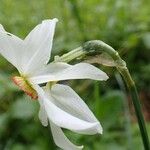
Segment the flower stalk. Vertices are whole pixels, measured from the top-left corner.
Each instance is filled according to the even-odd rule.
[[[138,95],[136,86],[131,76],[124,60],[122,60],[117,51],[115,51],[112,47],[101,41],[97,40],[92,40],[94,41],[89,41],[85,43],[80,47],[71,51],[68,53],[61,56],[62,57],[57,56],[54,61],[68,62],[74,59],[81,58],[79,59],[84,59],[89,56],[93,56],[103,54],[101,53],[105,53],[111,57],[114,62],[112,63],[113,65],[115,61],[115,66],[119,72],[122,76],[127,86],[131,96],[135,111],[142,138],[145,150],[150,150],[150,147],[149,140],[148,136],[144,119],[142,112],[140,101]],[[114,65],[111,66],[114,67]]]
[[[141,110],[141,106],[140,101],[138,95],[137,89],[135,84],[127,68],[123,69],[119,68],[118,70],[123,77],[127,85],[132,98],[132,100],[134,107],[138,122],[142,137],[144,148],[145,146],[145,150],[150,150],[150,147],[149,140],[147,132],[145,123],[143,115]]]
[[[82,59],[87,53],[85,50],[84,52],[82,47],[79,47],[61,56],[57,56],[59,55],[55,56],[54,61],[55,62],[66,62],[67,63],[73,60],[81,57]]]

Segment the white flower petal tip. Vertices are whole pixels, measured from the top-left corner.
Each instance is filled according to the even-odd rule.
[[[42,23],[46,22],[47,21],[52,21],[56,23],[59,21],[57,18],[52,18],[54,19],[47,19],[42,21]]]
[[[41,122],[42,126],[44,127],[48,127],[48,124],[43,122]]]
[[[44,108],[42,107],[44,106],[40,106],[39,114],[39,118],[41,122],[41,124],[45,127],[49,126],[48,125],[48,120],[47,115]]]
[[[103,130],[100,124],[99,125],[99,126],[97,130],[98,132],[98,134],[103,134]]]
[[[103,80],[105,81],[109,79],[109,77],[104,71],[103,73]],[[100,78],[100,80],[101,80],[101,79]]]
[[[50,125],[51,129],[55,144],[59,147],[64,150],[82,150],[83,148],[83,146],[78,146],[73,144],[67,137],[63,132],[63,131],[60,127],[56,125],[52,122],[50,120]]]
[[[57,22],[60,21],[56,18],[52,19]]]
[[[4,26],[0,24],[0,31],[5,31],[4,27],[2,27]]]
[[[77,146],[77,150],[81,150],[85,147],[83,145],[81,146]]]
[[[89,132],[90,130],[86,133],[87,135],[94,135],[94,134],[103,134],[103,129],[100,123],[98,122],[93,123],[93,127],[91,128],[92,131],[92,128],[93,128],[94,132],[91,133]],[[83,133],[84,135],[85,133]],[[84,130],[83,130],[84,131]],[[80,133],[80,132],[79,133]],[[81,132],[82,133],[82,132]]]
[[[27,49],[27,51],[24,51],[24,59],[22,60],[23,66],[24,74],[32,74],[38,70],[39,70],[47,64],[51,56],[51,51],[53,43],[53,39],[56,25],[56,22],[59,20],[55,18],[53,19],[51,19],[43,20],[42,23],[41,23],[34,27],[32,31],[28,34],[24,40],[25,49]]]
[[[90,64],[86,63],[79,63],[73,66],[74,73],[75,71],[77,75],[77,73],[83,76],[84,77],[80,79],[90,79],[102,81],[104,80],[104,81],[108,79],[109,78],[106,73],[101,70],[98,68]]]
[[[100,123],[101,122],[95,122],[95,127],[94,125],[95,129],[95,133],[93,134],[102,134],[103,133],[103,129]]]
[[[59,20],[56,18],[52,19],[49,19],[43,20],[41,24],[47,24],[47,26],[49,24],[54,24],[55,25]],[[50,26],[52,25],[49,25],[49,27]]]

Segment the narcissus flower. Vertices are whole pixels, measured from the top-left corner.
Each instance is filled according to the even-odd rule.
[[[45,20],[40,24],[35,27],[27,36],[24,40],[21,39],[12,34],[5,31],[2,25],[0,25],[0,54],[8,60],[12,64],[16,67],[20,75],[13,77],[14,83],[20,87],[23,91],[34,99],[38,98],[40,105],[39,117],[43,125],[47,126],[49,121],[54,139],[56,145],[63,149],[68,150],[77,150],[82,149],[82,146],[76,146],[70,142],[64,134],[61,128],[65,128],[73,131],[78,133],[87,134],[91,134],[102,133],[102,128],[99,122],[95,117],[88,107],[84,102],[69,86],[57,84],[56,83],[61,80],[80,79],[107,80],[108,78],[106,74],[102,71],[95,67],[87,63],[79,63],[74,65],[70,65],[66,63],[62,62],[54,62],[47,64],[50,58],[51,53],[52,43],[56,23],[58,19],[54,19],[50,20]],[[39,84],[48,82],[47,87],[40,87]]]

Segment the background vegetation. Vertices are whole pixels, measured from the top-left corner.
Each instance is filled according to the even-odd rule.
[[[150,119],[150,49],[150,1],[146,0],[76,0],[6,0],[0,0],[0,23],[3,24],[6,30],[17,35],[22,38],[26,36],[32,28],[44,19],[57,17],[59,21],[57,25],[53,48],[53,55],[60,54],[71,50],[79,46],[85,41],[95,39],[99,39],[107,43],[116,49],[122,56],[125,60],[138,87],[143,108],[143,112],[147,121],[147,127],[150,135],[150,127],[149,123]],[[65,82],[65,84],[70,84],[75,90],[86,102],[101,122],[104,129],[104,135],[85,136],[66,131],[67,135],[74,143],[83,144],[85,145],[85,150],[132,150],[130,149],[142,150],[143,148],[132,105],[128,93],[124,94],[120,89],[124,86],[120,79],[115,69],[101,67],[100,68],[107,72],[110,78],[107,82],[97,82],[86,80],[87,81],[78,80],[70,82]],[[52,139],[50,129],[42,126],[38,119],[38,111],[39,107],[38,102],[32,100],[21,91],[11,82],[11,78],[16,72],[13,66],[0,56],[0,150],[47,150],[49,149],[53,150],[57,149]],[[129,104],[130,109],[127,108]]]

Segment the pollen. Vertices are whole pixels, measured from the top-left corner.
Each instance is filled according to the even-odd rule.
[[[23,91],[29,96],[33,99],[36,100],[38,98],[38,94],[37,93],[30,83],[28,82],[29,81],[24,78],[25,77],[18,76],[14,76],[12,79],[15,84]]]

